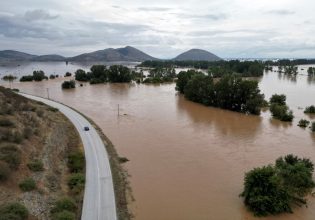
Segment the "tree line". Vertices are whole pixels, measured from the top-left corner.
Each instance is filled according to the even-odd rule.
[[[244,77],[255,77],[262,76],[264,71],[265,66],[264,66],[263,62],[259,61],[241,61],[237,60],[223,61],[225,60],[217,61],[181,61],[169,60],[167,61],[145,61],[139,65],[139,67],[158,68],[174,68],[178,67],[185,68],[192,68],[199,69],[208,70],[208,74],[212,75],[214,77],[221,77],[227,74],[237,73]]]

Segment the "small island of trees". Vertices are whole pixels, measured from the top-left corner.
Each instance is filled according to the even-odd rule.
[[[293,113],[288,107],[286,104],[286,96],[282,94],[281,95],[275,94],[270,98],[270,110],[272,114],[273,117],[282,121],[291,122],[293,119],[294,118]]]
[[[278,158],[275,164],[253,169],[245,174],[244,185],[244,190],[240,196],[244,198],[244,203],[248,208],[251,211],[257,216],[265,216],[278,214],[286,212],[292,214],[294,205],[306,205],[307,202],[305,197],[310,194],[315,186],[312,176],[314,171],[314,164],[308,159],[302,158],[292,155],[286,155],[288,156]]]
[[[264,95],[260,93],[257,81],[243,79],[238,75],[233,74],[224,76],[216,82],[214,81],[213,77],[194,70],[190,70],[188,71],[183,71],[178,74],[178,79],[176,85],[176,90],[184,94],[187,99],[209,106],[217,107],[243,113],[254,114],[259,115],[264,103]]]

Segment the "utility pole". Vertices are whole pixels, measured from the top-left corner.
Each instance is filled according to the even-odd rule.
[[[49,94],[49,88],[47,88],[47,98],[50,99]]]

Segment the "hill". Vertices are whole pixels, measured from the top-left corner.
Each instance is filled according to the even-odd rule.
[[[37,56],[33,55],[17,51],[11,50],[2,50],[4,51],[0,51],[0,61],[21,61],[30,60],[35,57]]]
[[[198,49],[192,49],[179,55],[175,58],[172,60],[181,61],[217,61],[222,59],[214,54],[204,50]]]
[[[38,61],[42,62],[49,61],[65,61],[66,58],[62,56],[58,55],[44,55],[40,56],[36,56],[30,60],[33,61]]]
[[[139,62],[147,60],[157,60],[157,59],[135,48],[128,46],[124,48],[120,48],[116,49],[110,48],[89,53],[82,54],[74,57],[67,58],[67,60],[72,61],[79,62],[100,61],[114,62],[115,61],[139,61]]]

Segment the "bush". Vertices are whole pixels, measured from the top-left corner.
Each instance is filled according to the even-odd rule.
[[[284,94],[278,95],[279,94],[274,94],[270,99],[270,103],[275,103],[281,105],[286,105],[286,96]]]
[[[303,119],[301,119],[298,124],[298,126],[303,127],[303,128],[308,127],[308,126],[310,123],[310,121]]]
[[[312,122],[311,129],[312,132],[315,132],[315,122]]]
[[[82,191],[84,189],[85,179],[84,175],[81,173],[76,173],[71,175],[68,181],[68,185],[71,190],[76,193],[78,193]]]
[[[80,81],[88,81],[89,79],[89,78],[85,71],[81,69],[78,69],[75,73],[75,80]]]
[[[277,103],[272,103],[270,107],[270,111],[271,111],[273,117],[282,121],[291,122],[293,119],[294,118],[293,113],[292,111],[289,111],[288,107],[285,105],[280,105]]]
[[[10,170],[9,166],[5,163],[1,161],[0,162],[0,182],[6,181],[9,178],[10,174]]]
[[[21,154],[19,150],[15,145],[9,144],[0,147],[0,160],[4,161],[5,162],[9,165],[9,167],[13,169],[17,169],[19,167],[21,160]]]
[[[36,81],[41,81],[45,79],[49,79],[45,76],[45,73],[41,70],[37,71],[33,71],[33,79]]]
[[[283,158],[281,157],[276,160],[276,164],[254,169],[245,174],[244,185],[244,190],[240,196],[244,197],[244,203],[256,216],[264,216],[277,214],[285,212],[292,212],[292,205],[299,205],[307,203],[304,197],[308,195],[315,186],[312,176],[314,169],[313,163],[308,159],[303,158],[303,159],[297,157],[293,155],[288,155]]]
[[[315,107],[313,104],[312,106],[306,107],[305,111],[304,112],[304,113],[315,114]]]
[[[32,75],[25,75],[27,76],[23,76],[20,78],[20,82],[22,82],[33,81],[34,79]]]
[[[0,126],[5,127],[13,127],[15,125],[14,122],[10,121],[12,120],[6,119],[0,119]]]
[[[63,198],[57,201],[54,207],[51,212],[53,213],[65,211],[66,209],[66,211],[75,212],[77,207],[76,206],[75,202],[70,198],[64,197],[66,198]]]
[[[19,185],[20,189],[25,192],[34,190],[35,188],[36,190],[36,181],[35,183],[34,179],[30,178],[27,178],[23,180]]]
[[[69,80],[71,81],[64,81],[62,84],[62,89],[68,89],[75,88],[75,81],[73,80]]]
[[[85,164],[85,159],[84,154],[80,151],[76,151],[78,152],[71,153],[68,157],[68,166],[71,172],[82,172],[84,170]]]
[[[27,219],[29,214],[28,211],[25,206],[19,203],[8,203],[10,204],[5,204],[1,206],[0,207],[0,220],[23,220]]]
[[[58,112],[60,110],[58,108],[50,107],[48,107],[48,110],[54,112]]]
[[[60,212],[53,214],[53,215],[52,219],[55,220],[75,220],[75,214],[73,212],[65,211],[67,210]]]
[[[69,72],[65,72],[67,73],[63,76],[65,77],[69,77],[73,75]]]
[[[36,172],[43,171],[44,169],[42,161],[38,160],[33,160],[35,161],[32,161],[29,163],[27,165],[30,170]]]
[[[57,77],[55,75],[51,74],[49,77],[49,79],[55,79]]]

